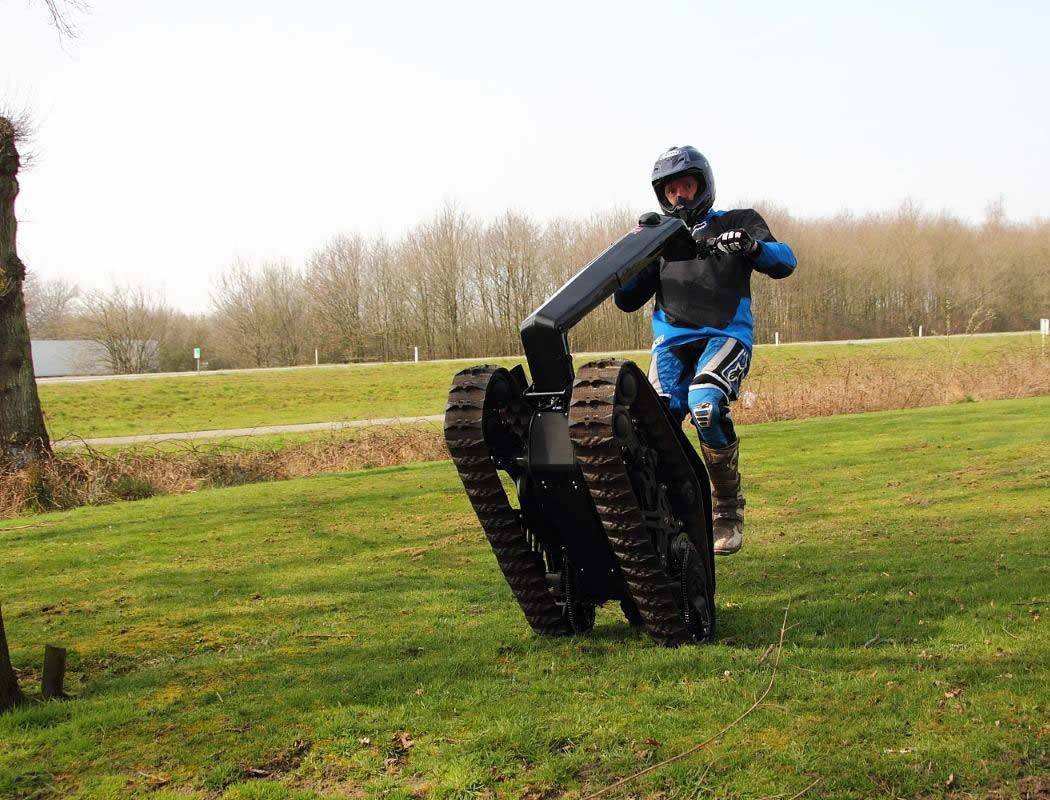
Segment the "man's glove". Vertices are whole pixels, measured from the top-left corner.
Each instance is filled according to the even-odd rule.
[[[719,252],[728,255],[739,255],[752,256],[758,253],[760,245],[748,232],[742,229],[737,229],[724,232],[715,238],[714,245]]]
[[[723,254],[753,256],[758,253],[761,244],[743,229],[727,231],[717,236],[711,237],[706,236],[706,225],[697,225],[691,230],[691,234],[697,245],[697,256],[701,259],[707,258],[712,255],[719,256]]]

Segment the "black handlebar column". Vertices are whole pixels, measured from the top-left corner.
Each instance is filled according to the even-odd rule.
[[[677,218],[648,214],[643,216],[639,225],[585,266],[521,324],[520,332],[533,383],[531,392],[541,394],[567,393],[571,389],[574,373],[568,341],[568,331],[617,289],[628,283],[648,266],[658,259],[666,246],[674,240],[693,244],[685,223]]]

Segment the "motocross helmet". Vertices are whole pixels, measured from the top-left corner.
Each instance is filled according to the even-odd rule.
[[[661,208],[665,214],[681,218],[689,225],[697,224],[713,206],[715,196],[715,186],[712,168],[707,160],[696,148],[689,146],[671,147],[659,156],[653,167],[651,182]],[[698,182],[698,189],[692,201],[683,205],[675,206],[668,203],[663,190],[664,185],[669,179],[688,174],[694,175]]]

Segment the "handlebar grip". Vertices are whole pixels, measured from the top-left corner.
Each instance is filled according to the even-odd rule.
[[[704,259],[718,252],[716,246],[718,238],[717,236],[715,237],[710,237],[697,241],[697,256],[702,259]]]

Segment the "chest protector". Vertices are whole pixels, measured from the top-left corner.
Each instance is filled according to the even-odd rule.
[[[733,256],[718,254],[703,259],[665,260],[661,263],[657,305],[664,310],[673,324],[697,328],[710,327],[723,330],[733,318],[742,298],[750,298],[751,259],[745,256]],[[712,237],[731,229],[744,228],[759,241],[772,239],[763,223],[757,231],[754,219],[742,217],[741,212],[732,211],[720,216],[709,219],[704,229],[705,236]]]

